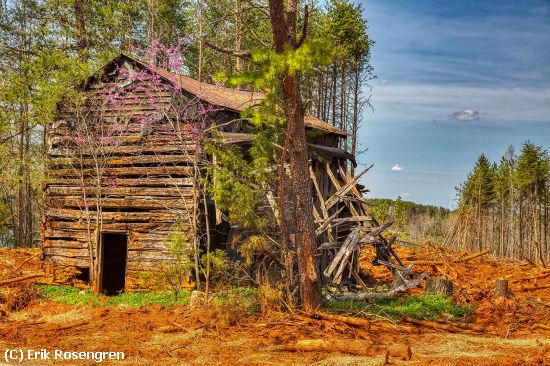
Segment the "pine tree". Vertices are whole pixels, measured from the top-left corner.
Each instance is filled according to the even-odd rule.
[[[498,164],[491,164],[485,156],[481,155],[473,170],[458,190],[459,202],[457,223],[447,242],[459,248],[470,248],[472,242],[476,241],[480,249],[484,242],[496,248],[496,254],[522,259],[527,258],[531,261],[537,261],[544,266],[549,258],[549,220],[548,213],[550,170],[550,160],[547,151],[527,140],[518,156],[515,155],[514,148],[510,146]]]

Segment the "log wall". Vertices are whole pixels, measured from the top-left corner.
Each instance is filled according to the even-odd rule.
[[[174,127],[173,121],[181,110],[174,110],[174,90],[156,80],[134,80],[129,84],[125,76],[131,70],[131,65],[125,64],[126,72],[113,72],[114,77],[104,77],[87,86],[87,103],[78,108],[67,103],[60,109],[57,120],[50,128],[48,142],[48,177],[45,189],[45,209],[42,236],[42,243],[45,269],[53,275],[53,280],[58,283],[82,283],[82,274],[90,266],[89,242],[95,247],[97,223],[97,208],[101,208],[101,232],[123,232],[128,234],[127,276],[126,290],[151,286],[150,274],[158,273],[171,258],[165,244],[177,221],[179,229],[190,229],[189,219],[194,206],[193,162],[195,158],[196,144],[190,137],[192,126],[183,122]],[[177,102],[181,107],[182,99],[180,92]]]

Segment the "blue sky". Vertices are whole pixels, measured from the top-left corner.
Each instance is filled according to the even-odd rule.
[[[365,111],[365,122],[359,137],[361,144],[368,149],[359,159],[360,164],[375,164],[362,181],[371,191],[370,196],[394,198],[400,195],[407,200],[450,207],[455,203],[455,187],[462,182],[480,154],[484,153],[492,160],[498,161],[509,145],[514,145],[518,151],[523,142],[529,140],[550,150],[550,0],[498,1],[363,0],[362,4],[369,24],[369,35],[376,43],[372,50],[371,60],[377,79],[372,82],[371,99],[374,110]]]

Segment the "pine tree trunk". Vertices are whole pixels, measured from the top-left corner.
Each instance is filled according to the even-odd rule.
[[[345,104],[346,96],[346,63],[344,60],[342,63],[341,80],[340,91],[341,89],[340,96],[340,115],[339,128],[342,130],[346,130],[345,118],[346,102]]]
[[[305,310],[314,310],[321,304],[321,296],[315,259],[315,228],[312,214],[313,210],[311,190],[309,176],[309,166],[305,126],[300,91],[300,78],[297,72],[291,73],[286,70],[282,78],[282,85],[287,128],[289,133],[286,138],[290,138],[289,149],[289,155],[290,171],[293,191],[292,195],[293,199],[296,230],[295,235],[295,243],[297,250],[300,279],[300,288],[302,304]],[[289,0],[285,17],[284,0],[269,0],[270,13],[275,49],[276,53],[282,53],[287,46],[296,48],[296,22],[297,0]]]
[[[26,217],[25,202],[26,192],[25,181],[26,183],[25,175],[27,175],[25,160],[25,130],[27,129],[26,120],[23,115],[23,113],[21,113],[19,144],[19,163],[18,176],[17,215],[18,220],[17,231],[17,246],[21,247],[26,245]]]
[[[354,82],[354,90],[353,113],[352,137],[351,154],[356,157],[357,147],[357,138],[359,122],[358,110],[359,98],[360,91],[359,88],[360,70],[360,66],[357,61],[355,65]],[[354,168],[351,164],[351,175],[354,176]]]
[[[333,65],[333,72],[332,93],[332,125],[336,126],[336,116],[337,88],[337,75],[338,73],[336,61]]]
[[[74,5],[74,12],[76,23],[76,46],[79,57],[82,62],[86,62],[88,59],[88,46],[86,30],[84,0],[75,0]]]
[[[237,52],[241,52],[242,40],[242,34],[241,27],[242,29],[241,10],[241,0],[235,0],[235,13],[236,17],[235,24],[235,49]],[[235,57],[236,61],[235,70],[239,74],[242,70],[242,59],[239,57]]]

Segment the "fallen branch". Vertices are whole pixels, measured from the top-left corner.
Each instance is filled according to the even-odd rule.
[[[363,289],[364,290],[368,291],[368,287],[367,286],[360,276],[356,269],[353,266],[351,270],[352,275],[356,281]]]
[[[317,312],[312,314],[306,314],[308,317],[334,321],[340,322],[357,327],[364,327],[368,329],[370,328],[370,321],[366,319],[360,318],[343,316]]]
[[[459,261],[462,263],[467,262],[471,260],[484,255],[490,253],[492,249],[487,249],[482,251],[465,257],[461,260]]]
[[[522,258],[532,266],[536,268],[539,267],[536,263],[535,263],[529,258],[525,256],[522,256]]]
[[[542,324],[535,324],[530,328],[533,332],[533,330],[540,329],[546,330],[550,331],[550,326]]]
[[[477,332],[485,332],[485,328],[483,326],[475,324],[466,323],[458,322],[454,322],[442,320],[436,322],[438,323],[456,327],[465,330],[469,330]]]
[[[365,293],[354,293],[338,295],[334,296],[337,300],[363,300],[380,299],[395,298],[400,297],[403,293],[393,292],[367,292]]]
[[[32,255],[26,259],[15,268],[12,272],[13,273],[17,272],[22,266],[34,258],[38,258],[40,256],[38,255]]]
[[[442,261],[428,261],[421,260],[417,261],[412,261],[415,266],[418,265],[442,265],[446,262]]]
[[[454,325],[442,324],[435,322],[423,320],[419,320],[412,318],[408,316],[403,316],[403,321],[409,323],[419,326],[428,327],[436,330],[445,331],[453,333],[460,333],[464,331],[464,330]]]
[[[546,273],[545,273],[538,275],[534,275],[510,280],[511,283],[515,283],[532,280],[543,278],[550,276],[550,272]]]
[[[0,281],[0,286],[3,286],[12,284],[32,279],[42,277],[47,275],[45,273],[41,273],[39,274],[33,274],[14,278],[6,280]]]
[[[324,351],[333,352],[335,351],[349,354],[367,356],[377,356],[389,354],[390,356],[399,358],[403,360],[410,360],[412,354],[410,346],[406,345],[391,345],[387,346],[379,345],[372,345],[369,341],[352,339],[348,340],[333,340],[311,339],[304,340],[299,340],[295,343],[283,344],[282,349],[286,351],[297,352],[307,352]]]
[[[541,289],[545,289],[550,288],[550,284],[546,284],[548,285],[532,286],[525,286],[515,291],[535,291]]]
[[[58,331],[65,330],[81,326],[89,324],[89,321],[83,321],[81,322],[75,323],[65,326],[63,326],[52,329],[54,331]]]
[[[169,321],[169,323],[183,330],[186,329],[183,326],[173,321]]]
[[[39,325],[45,323],[44,321],[35,321],[37,322],[25,323],[17,326],[20,327],[26,327],[30,326]]]

